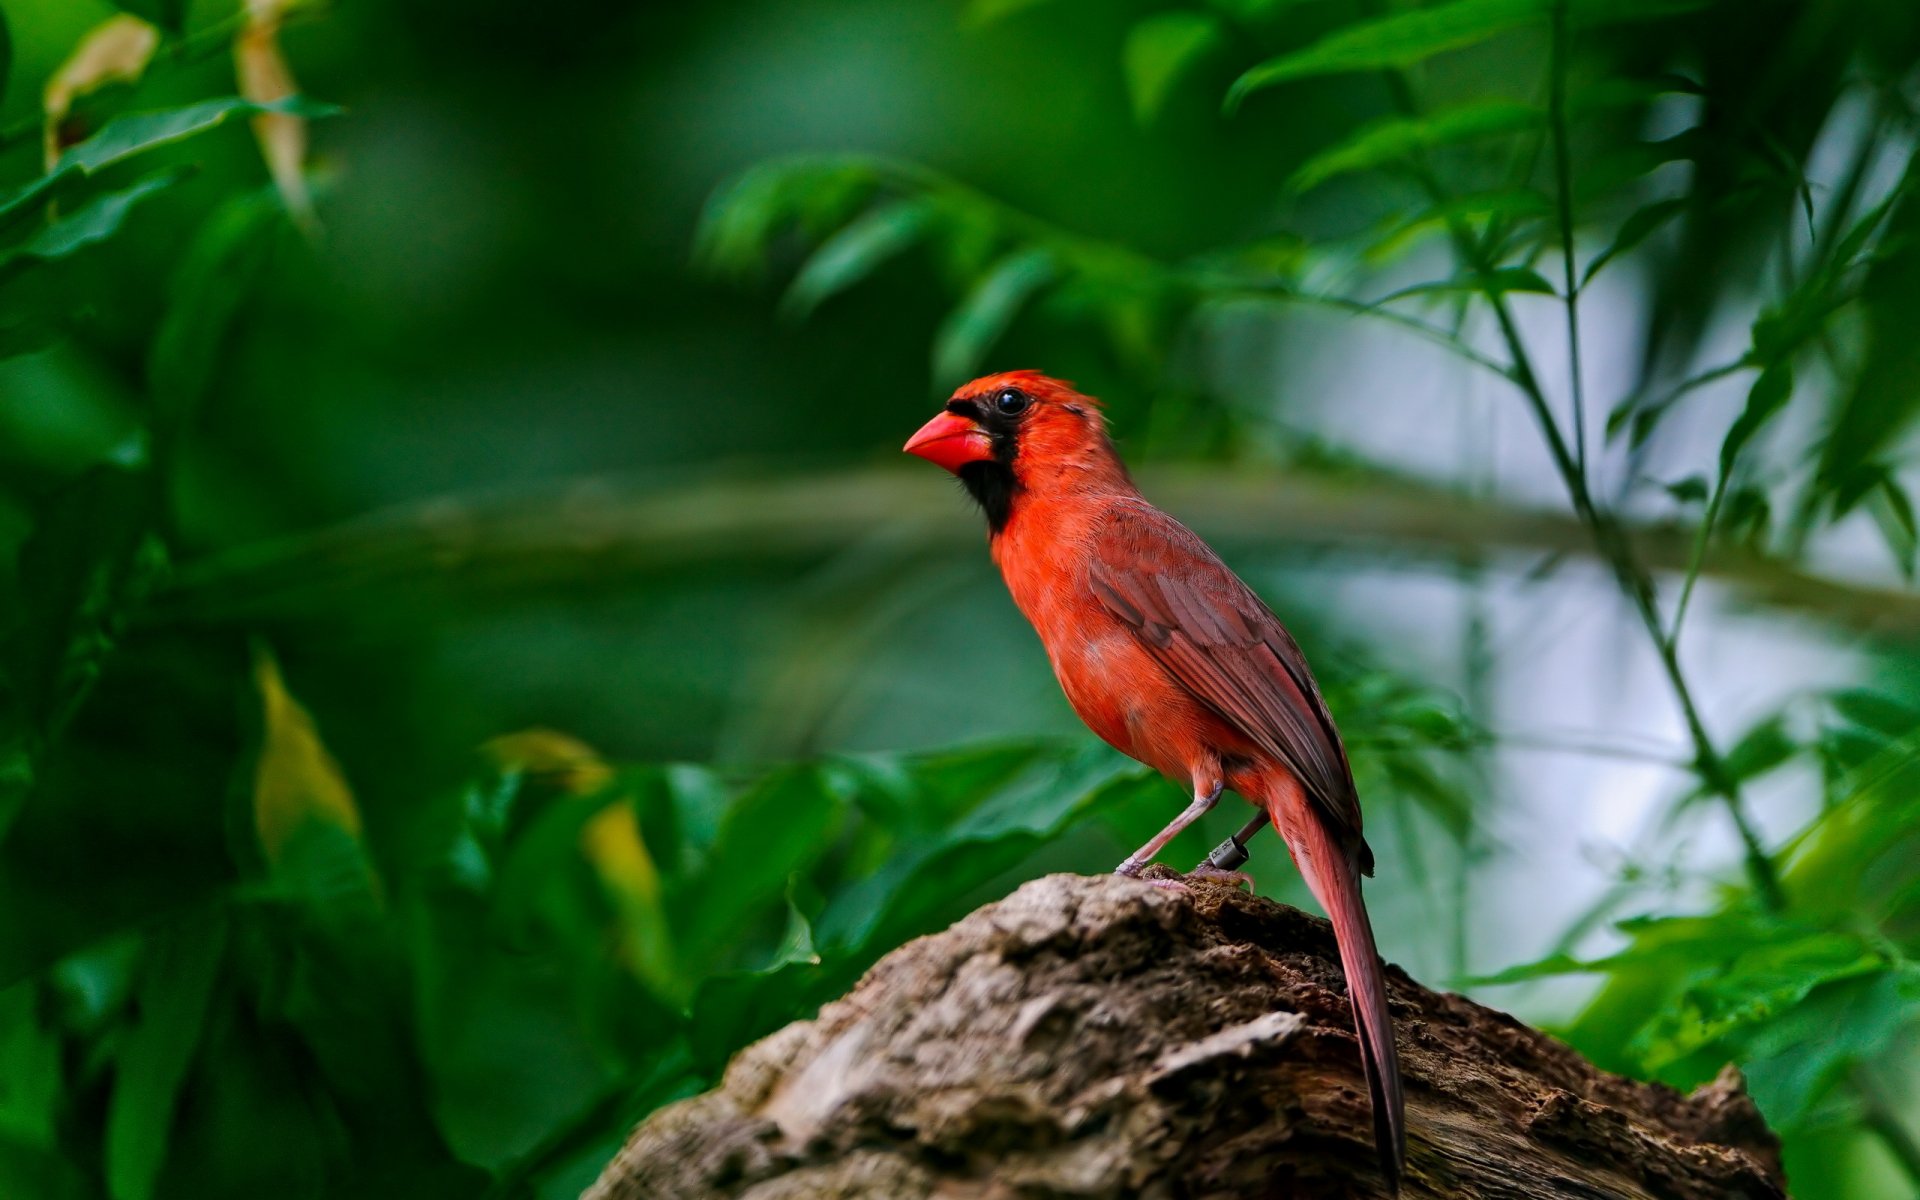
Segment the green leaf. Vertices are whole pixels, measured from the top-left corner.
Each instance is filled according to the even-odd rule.
[[[1272,58],[1248,70],[1231,85],[1226,102],[1227,111],[1234,111],[1251,93],[1291,80],[1344,72],[1408,68],[1441,53],[1469,46],[1540,19],[1547,10],[1546,0],[1452,0],[1448,3],[1397,13],[1341,28],[1305,49]]]
[[[1153,14],[1137,22],[1129,32],[1121,54],[1129,96],[1136,122],[1145,128],[1158,119],[1175,84],[1200,61],[1226,44],[1225,31],[1218,17],[1202,11],[1176,9]]]
[[[689,956],[706,954],[710,959],[738,935],[739,929],[754,911],[779,905],[791,879],[827,853],[835,843],[847,818],[847,802],[829,786],[827,777],[818,766],[802,765],[773,771],[736,800],[724,816],[699,878],[689,884],[683,897],[683,943]]]
[[[934,336],[933,373],[936,389],[956,386],[978,372],[986,356],[1011,325],[1023,306],[1057,276],[1053,256],[1045,249],[1033,248],[1003,257],[946,318]]]
[[[1581,277],[1581,284],[1583,288],[1607,265],[1620,256],[1632,250],[1685,209],[1686,200],[1678,198],[1654,201],[1638,209],[1622,223],[1612,242],[1588,264]]]
[[[229,122],[233,117],[278,112],[314,118],[336,114],[340,109],[296,97],[261,105],[237,97],[208,100],[177,108],[125,114],[112,120],[92,137],[68,149],[49,172],[0,196],[0,222],[5,222],[38,205],[70,179],[95,173],[135,156],[201,134]]]
[[[1381,263],[1394,259],[1414,242],[1430,233],[1443,232],[1456,222],[1542,218],[1555,212],[1551,198],[1536,189],[1520,188],[1477,193],[1459,197],[1426,207],[1412,214],[1394,218],[1367,248],[1364,255],[1370,262]]]
[[[1911,499],[1891,472],[1886,472],[1874,492],[1870,494],[1868,509],[1904,577],[1911,581],[1915,576],[1916,547],[1920,542],[1920,531],[1916,530],[1915,510]]]
[[[177,430],[186,424],[215,381],[235,324],[253,293],[253,282],[269,261],[277,233],[285,227],[284,212],[272,191],[262,190],[232,198],[215,211],[192,238],[168,286],[165,313],[154,336],[147,364],[157,418],[164,429]]]
[[[801,1015],[812,999],[808,984],[819,977],[821,958],[814,945],[811,922],[794,899],[798,879],[789,884],[786,931],[767,963],[755,970],[727,972],[709,977],[701,983],[691,1007],[690,1033],[696,1063],[707,1071],[717,1071],[734,1051]]]
[[[1791,396],[1793,388],[1792,367],[1785,361],[1779,361],[1763,370],[1751,389],[1744,409],[1726,434],[1721,448],[1719,462],[1723,479],[1728,476],[1739,453],[1754,434],[1785,406]]]
[[[1466,274],[1452,279],[1421,284],[1402,289],[1373,302],[1370,306],[1376,308],[1394,301],[1414,296],[1465,292],[1476,293],[1501,293],[1516,292],[1556,295],[1553,285],[1537,272],[1525,267],[1503,267],[1484,274]]]
[[[911,247],[927,233],[932,212],[929,206],[921,202],[901,201],[871,210],[828,239],[803,266],[781,302],[782,314],[793,320],[809,316],[822,302],[862,281],[884,262]]]
[[[188,7],[188,0],[111,0],[117,8],[140,17],[169,32],[177,35],[183,31]]]
[[[864,960],[936,925],[972,889],[1015,865],[1070,824],[1114,797],[1115,791],[1142,782],[1165,790],[1159,779],[1143,780],[1142,770],[1103,746],[1089,746],[1038,760],[982,800],[965,817],[941,833],[906,842],[885,867],[834,896],[815,928],[820,944],[832,952]]]
[[[1290,177],[1288,187],[1295,192],[1304,192],[1342,174],[1399,163],[1421,151],[1540,128],[1544,115],[1540,109],[1527,105],[1497,100],[1470,103],[1420,117],[1390,117],[1365,125],[1345,140],[1311,158]]]
[[[93,173],[138,154],[209,131],[237,117],[246,117],[268,112],[281,113],[312,119],[338,114],[339,108],[296,97],[261,105],[235,96],[207,100],[177,108],[133,113],[116,117],[90,138],[66,150],[53,170],[55,174],[70,170]]]
[[[119,1048],[105,1126],[105,1156],[108,1191],[114,1200],[150,1200],[167,1155],[179,1094],[201,1039],[228,934],[224,919],[204,920],[167,929],[149,941],[148,956],[138,988],[137,1016]]]
[[[1736,780],[1743,782],[1756,778],[1783,764],[1799,752],[1800,746],[1787,732],[1784,715],[1777,714],[1753,726],[1724,756],[1723,764],[1727,772]]]
[[[12,256],[51,260],[62,258],[109,238],[118,232],[134,208],[144,200],[166,189],[185,176],[183,171],[173,170],[151,175],[124,189],[101,195],[41,230],[14,251]]]
[[[1704,475],[1695,474],[1674,482],[1663,485],[1663,489],[1676,501],[1683,504],[1702,504],[1708,499],[1710,492],[1709,482]]]

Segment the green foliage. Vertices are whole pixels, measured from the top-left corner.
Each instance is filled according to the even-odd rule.
[[[152,0],[123,4],[169,34],[146,79],[87,100],[87,136],[40,170],[33,81],[12,80],[16,123],[0,131],[0,433],[0,1187],[7,1196],[574,1195],[637,1116],[710,1083],[735,1049],[841,992],[877,957],[1044,869],[1103,870],[1172,814],[1176,790],[1086,738],[974,736],[1063,718],[1029,641],[1016,679],[991,649],[1006,604],[969,592],[981,557],[824,480],[819,506],[742,516],[702,497],[629,519],[593,476],[646,463],[657,499],[697,472],[824,469],[890,448],[922,417],[918,372],[942,389],[1004,358],[1069,372],[1103,394],[1131,461],[1332,489],[1302,510],[1340,535],[1410,482],[1296,421],[1291,366],[1299,305],[1442,347],[1533,421],[1587,544],[1571,547],[1528,498],[1476,539],[1446,533],[1440,482],[1419,485],[1426,511],[1358,551],[1367,567],[1455,536],[1463,610],[1512,559],[1591,552],[1621,587],[1689,738],[1649,837],[1556,953],[1481,982],[1580,978],[1594,991],[1561,1032],[1605,1065],[1686,1088],[1737,1062],[1785,1143],[1798,1195],[1899,1195],[1826,1149],[1896,1144],[1920,1011],[1920,755],[1907,649],[1865,644],[1879,676],[1729,724],[1683,632],[1690,599],[1727,559],[1791,592],[1857,527],[1910,579],[1916,556],[1911,430],[1920,383],[1912,74],[1920,49],[1901,6],[1845,4],[1819,22],[1693,0],[1462,0],[1396,5],[1250,0],[1127,9],[1026,0],[971,3],[962,75],[901,69],[898,111],[864,94],[844,108],[909,126],[931,90],[964,77],[973,135],[804,138],[845,150],[768,158],[714,189],[694,240],[700,271],[728,283],[776,283],[791,339],[684,272],[685,212],[633,182],[792,143],[840,101],[628,57],[656,38],[565,30],[487,4],[447,15],[334,5],[294,65],[370,119],[341,135],[316,125],[321,227],[290,219],[246,127],[338,111],[300,98],[261,105],[230,95],[231,15]],[[1353,607],[1296,603],[1365,800],[1387,905],[1462,916],[1498,843],[1501,731],[1405,667],[1444,659]],[[1585,378],[1610,417],[1587,446],[1582,395],[1545,364],[1579,360],[1586,289],[1636,296],[1634,345]],[[1693,542],[1683,570],[1656,576],[1638,532],[1642,486]],[[577,366],[636,343],[681,359],[617,359],[615,399],[593,410]],[[681,106],[638,129],[622,96],[659,87]],[[546,730],[479,740],[548,719],[621,749],[618,762]],[[1374,399],[1337,381],[1325,409],[1367,425]],[[557,526],[520,489],[565,473]],[[0,29],[0,84],[14,61],[6,30],[51,30],[53,7]],[[579,678],[627,680],[619,703],[579,699]],[[1257,528],[1232,549],[1296,546],[1299,530]],[[1421,412],[1418,439],[1452,438],[1457,412]],[[1708,328],[1745,330],[1729,358],[1704,356]],[[846,733],[866,686],[889,719]],[[758,103],[779,136],[727,123]],[[1711,849],[1716,826],[1739,846],[1739,874]],[[1169,862],[1202,854],[1211,829],[1176,842]],[[587,64],[527,83],[525,61]],[[815,527],[871,522],[851,544]],[[635,271],[632,242],[670,251]],[[1557,796],[1545,770],[1514,787]]]

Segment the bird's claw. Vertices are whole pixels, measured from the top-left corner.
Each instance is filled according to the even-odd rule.
[[[1254,878],[1243,871],[1222,869],[1213,865],[1211,861],[1203,861],[1188,874],[1187,878],[1208,883],[1222,884],[1251,891],[1254,887]]]

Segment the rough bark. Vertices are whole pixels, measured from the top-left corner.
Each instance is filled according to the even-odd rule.
[[[1186,894],[1115,878],[1050,876],[884,958],[847,996],[740,1053],[718,1089],[658,1112],[642,1124],[588,1195],[589,1200],[654,1198],[1040,1200],[1105,1197],[1382,1197],[1363,1080],[1331,932],[1324,921],[1226,887],[1197,884]],[[1731,1069],[1692,1096],[1606,1074],[1552,1038],[1460,996],[1432,992],[1390,967],[1388,985],[1407,1084],[1410,1138],[1405,1197],[1655,1197],[1667,1200],[1784,1197],[1777,1144]]]

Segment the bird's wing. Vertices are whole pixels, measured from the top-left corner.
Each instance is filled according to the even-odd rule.
[[[1115,509],[1092,542],[1089,582],[1094,596],[1108,611],[1133,630],[1149,653],[1193,696],[1285,766],[1300,780],[1342,841],[1370,860],[1361,837],[1361,814],[1348,760],[1330,713],[1298,645],[1269,610],[1196,535],[1151,505],[1130,503]]]

